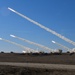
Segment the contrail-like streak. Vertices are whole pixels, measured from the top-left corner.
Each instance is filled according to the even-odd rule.
[[[29,52],[34,52],[35,50],[27,47],[14,42],[1,38],[0,39],[1,40],[2,40],[9,43],[16,45],[24,49],[26,50],[24,51],[31,53]]]
[[[51,52],[52,51],[54,50],[52,49],[51,49],[43,45],[30,41],[26,39],[21,38],[13,35],[10,35],[10,36],[21,40],[30,44],[32,44],[42,48],[47,50]]]
[[[23,15],[20,13],[8,7],[9,10],[15,13],[24,18],[38,26],[47,31],[53,34],[66,41],[67,42],[68,42],[73,45],[75,46],[75,42],[73,42],[73,41],[69,39],[64,36],[63,36],[60,34],[48,28],[37,22],[24,15]]]
[[[61,47],[67,50],[68,51],[73,50],[69,48],[55,41],[52,41],[52,42]]]

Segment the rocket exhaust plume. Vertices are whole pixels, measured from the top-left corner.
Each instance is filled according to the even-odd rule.
[[[0,40],[13,44],[22,48],[26,50],[26,52],[35,52],[35,50],[24,46],[11,41],[1,38],[0,39]]]
[[[8,7],[9,10],[13,12],[26,19],[34,24],[47,31],[53,34],[66,41],[67,42],[68,42],[73,45],[75,46],[75,42],[72,41],[64,36],[63,36],[60,34],[48,28],[37,22],[24,15],[23,15],[20,13]]]
[[[30,41],[26,39],[21,38],[13,35],[10,35],[10,36],[21,40],[26,42],[30,44],[36,45],[36,46],[40,47],[49,51],[53,51],[53,50],[47,47],[37,43]]]
[[[14,12],[16,12],[14,10],[8,7],[8,9]]]
[[[0,38],[1,41],[3,39],[1,38]]]
[[[65,46],[54,41],[51,42],[67,50],[68,51],[72,50],[71,49]]]
[[[57,43],[54,41],[52,41],[52,43]]]

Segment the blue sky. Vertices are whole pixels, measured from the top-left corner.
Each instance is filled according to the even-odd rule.
[[[62,48],[52,43],[51,41],[54,40],[68,47],[73,48],[74,48],[74,46],[68,43],[54,35],[53,34],[46,31],[37,26],[23,18],[12,12],[7,9],[9,7],[25,15],[38,22],[51,29],[72,40],[75,41],[75,0],[22,0],[24,1],[20,0],[1,0],[0,3],[0,37],[2,37],[2,38],[10,40],[15,42],[26,46],[34,49],[35,49],[39,48],[35,46],[33,45],[31,45],[20,40],[13,38],[8,35],[13,34],[20,37],[33,41],[46,46],[51,48],[54,49]],[[22,49],[14,45],[10,44],[6,42],[0,41],[0,51],[10,52],[11,51],[20,52],[24,49]],[[40,48],[38,49],[40,50],[44,50]],[[65,51],[64,48],[63,50]]]

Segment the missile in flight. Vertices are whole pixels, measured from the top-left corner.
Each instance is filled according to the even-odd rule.
[[[8,40],[1,38],[0,39],[0,40],[13,44],[22,48],[27,52],[30,53],[31,52],[35,52],[35,50],[25,46],[19,44]]]
[[[46,50],[50,51],[50,52],[54,50],[43,45],[30,41],[26,39],[24,39],[14,35],[10,35],[11,37],[16,38],[23,41],[28,43],[31,44],[35,45]]]
[[[53,34],[67,42],[75,46],[75,42],[69,39],[64,36],[63,36],[60,34],[54,31],[47,27],[46,27],[43,25],[35,21],[24,15],[16,11],[9,7],[8,8],[9,10],[24,18],[29,21],[43,29]]]

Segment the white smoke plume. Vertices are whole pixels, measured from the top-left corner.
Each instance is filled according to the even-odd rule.
[[[8,7],[8,9],[22,17],[33,23],[38,26],[47,31],[55,35],[69,43],[75,46],[75,42],[72,41],[64,36],[63,36],[60,34],[48,28],[37,22],[24,15],[23,15],[20,13]]]
[[[52,50],[53,52],[53,50],[43,45],[30,41],[26,39],[25,39],[12,35],[9,36],[19,39],[28,43],[31,44],[35,45],[42,48],[47,50],[51,52]]]
[[[9,43],[13,44],[22,48],[25,49],[26,52],[35,52],[35,50],[27,47],[14,42],[1,38],[1,40],[2,40]]]
[[[68,51],[73,50],[69,48],[55,41],[53,41],[51,42],[67,50]]]

